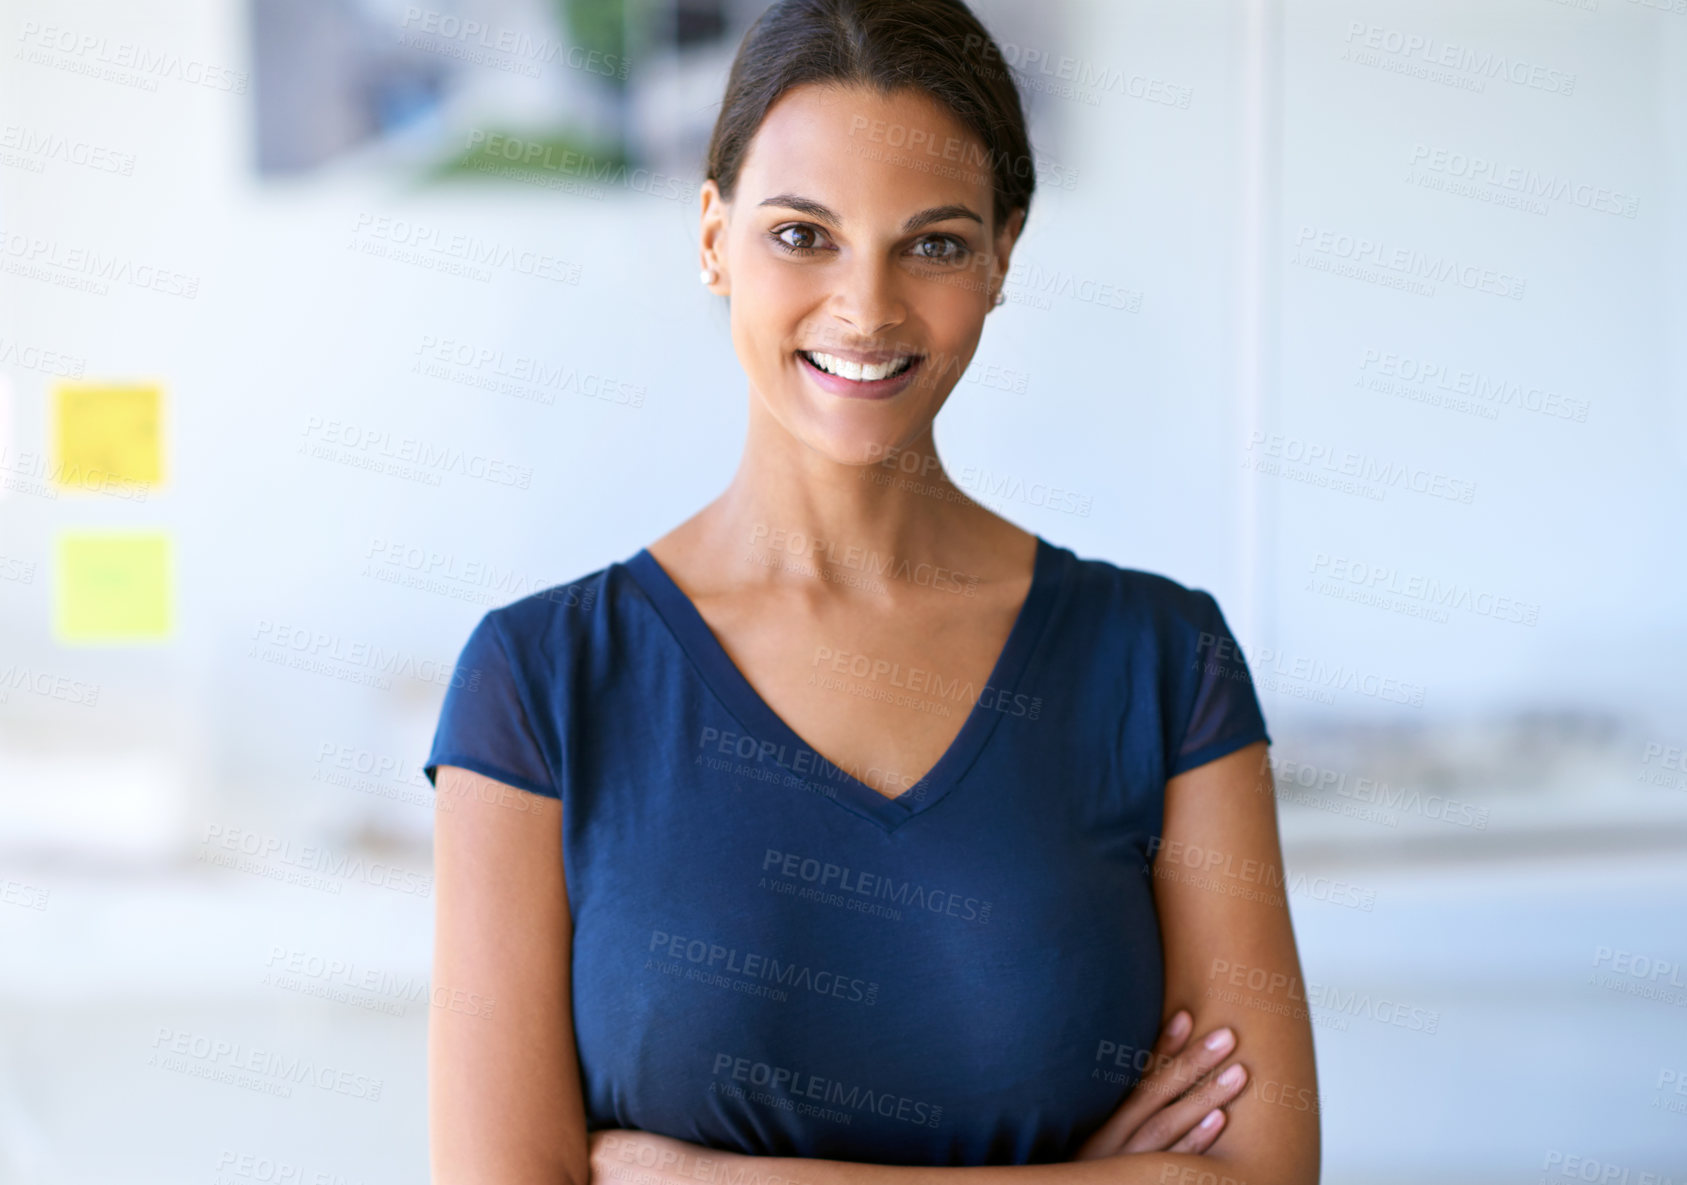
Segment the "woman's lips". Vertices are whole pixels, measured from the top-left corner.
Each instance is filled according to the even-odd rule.
[[[926,358],[922,355],[915,356],[912,362],[900,373],[880,380],[852,380],[826,371],[810,362],[803,351],[797,351],[796,355],[799,365],[812,381],[829,393],[848,398],[881,399],[896,395],[909,385],[920,371]]]

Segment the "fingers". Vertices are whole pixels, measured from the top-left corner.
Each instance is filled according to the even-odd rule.
[[[1156,1060],[1174,1055],[1182,1049],[1193,1030],[1192,1016],[1185,1010],[1180,1009],[1171,1017],[1162,1031],[1152,1052]]]
[[[1213,1111],[1235,1099],[1247,1083],[1247,1069],[1239,1063],[1232,1063],[1221,1072],[1198,1082],[1188,1093],[1160,1109],[1143,1123],[1127,1141],[1123,1150],[1127,1152],[1167,1150],[1168,1146],[1191,1132]],[[1215,1140],[1222,1123],[1222,1118],[1212,1126],[1211,1135]]]
[[[1182,1153],[1204,1153],[1210,1148],[1224,1128],[1227,1118],[1223,1110],[1215,1109],[1210,1111],[1200,1122],[1166,1151]]]
[[[1235,1047],[1237,1037],[1229,1027],[1221,1027],[1197,1042],[1179,1041],[1169,1055],[1153,1057],[1151,1071],[1136,1086],[1119,1111],[1118,1139],[1122,1141],[1134,1135],[1150,1117],[1172,1104],[1206,1073],[1221,1063]],[[1167,1139],[1179,1137],[1185,1129],[1181,1128]],[[1129,1150],[1163,1150],[1163,1145],[1150,1149],[1129,1148]]]
[[[1154,1108],[1140,1102],[1141,1085],[1139,1084],[1119,1109],[1081,1145],[1074,1156],[1075,1161],[1114,1155],[1120,1151],[1124,1141]],[[1170,1018],[1162,1029],[1151,1052],[1150,1066],[1159,1066],[1166,1063],[1184,1047],[1193,1031],[1192,1017],[1188,1011],[1180,1009]]]

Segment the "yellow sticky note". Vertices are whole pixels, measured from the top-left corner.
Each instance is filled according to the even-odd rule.
[[[55,384],[54,482],[62,488],[117,493],[136,485],[155,485],[161,481],[161,388],[158,384],[61,381]]]
[[[57,539],[54,635],[62,642],[114,642],[162,639],[170,632],[170,537],[158,532],[132,533],[75,531],[61,533]]]

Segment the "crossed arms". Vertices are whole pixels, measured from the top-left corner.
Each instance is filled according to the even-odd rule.
[[[1311,1027],[1287,904],[1271,774],[1262,740],[1167,781],[1164,826],[1152,867],[1165,962],[1165,1032],[1152,1054],[1125,1067],[1143,1077],[1117,1112],[1068,1163],[977,1167],[899,1166],[725,1153],[645,1131],[587,1131],[572,1023],[570,968],[572,932],[561,853],[562,804],[449,765],[437,770],[434,986],[477,993],[496,1002],[489,1014],[430,1009],[428,1054],[430,1157],[435,1185],[792,1185],[1314,1185],[1319,1173],[1319,1114]],[[1204,1038],[1227,1028],[1234,1045],[1210,1051]],[[1242,1082],[1220,1083],[1226,1068],[1243,1065]],[[1216,1109],[1220,1120],[1199,1126]]]

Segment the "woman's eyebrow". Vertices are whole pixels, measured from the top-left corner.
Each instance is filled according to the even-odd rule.
[[[969,219],[983,226],[984,219],[967,206],[951,204],[927,209],[910,217],[904,224],[903,230],[908,233],[930,224],[960,218]]]
[[[802,213],[835,228],[841,225],[842,219],[828,207],[818,201],[793,194],[778,194],[763,200],[759,206],[778,206]],[[901,229],[906,233],[920,229],[930,224],[959,218],[968,219],[983,226],[984,219],[970,208],[963,205],[952,204],[927,209],[908,217]]]

